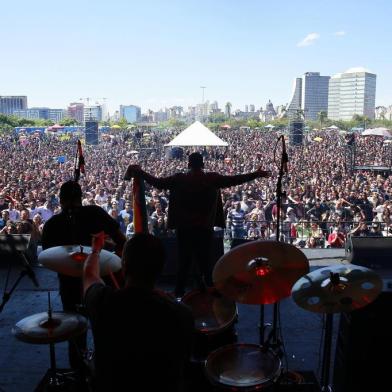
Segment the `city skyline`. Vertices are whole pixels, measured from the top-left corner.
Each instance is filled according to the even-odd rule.
[[[293,4],[278,4],[244,1],[239,9],[238,3],[230,1],[217,1],[212,4],[203,0],[186,2],[172,1],[164,7],[159,1],[148,1],[141,4],[115,0],[109,6],[106,2],[99,0],[92,4],[69,0],[66,7],[44,0],[38,0],[33,3],[22,0],[17,10],[10,4],[4,4],[2,8],[4,40],[0,82],[0,95],[28,95],[29,107],[66,108],[69,103],[90,97],[93,102],[105,98],[110,114],[114,113],[121,104],[142,106],[142,111],[180,105],[185,108],[201,103],[203,94],[205,100],[218,101],[222,109],[228,100],[234,109],[242,109],[247,105],[265,106],[269,99],[276,105],[289,103],[294,78],[307,72],[318,72],[322,75],[332,75],[352,67],[364,67],[377,75],[376,106],[392,104],[392,60],[386,53],[387,48],[382,40],[392,32],[387,19],[392,7],[388,1],[378,1],[362,5],[351,0],[344,2],[333,1],[308,8],[309,2],[301,0]]]

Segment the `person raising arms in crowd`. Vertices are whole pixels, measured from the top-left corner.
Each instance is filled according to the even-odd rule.
[[[270,172],[259,169],[253,172],[239,175],[227,176],[212,172],[204,172],[203,156],[196,152],[189,155],[188,162],[188,172],[175,174],[171,176],[161,178],[155,177],[141,169],[139,165],[130,165],[125,174],[124,179],[129,180],[133,177],[139,176],[148,183],[159,189],[169,189],[170,193],[168,213],[168,227],[176,230],[178,244],[179,262],[175,291],[176,298],[184,296],[187,280],[187,275],[192,262],[192,256],[195,256],[200,273],[199,280],[199,288],[203,289],[207,286],[212,286],[210,253],[213,237],[213,226],[221,227],[225,226],[220,188],[235,186],[258,178],[270,176]]]

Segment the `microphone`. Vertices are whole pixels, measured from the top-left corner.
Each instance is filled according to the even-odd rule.
[[[287,167],[288,160],[288,156],[286,148],[285,139],[283,134],[282,137],[282,158],[283,168],[283,172],[287,174],[288,172],[288,165]]]
[[[24,254],[21,254],[21,256],[25,270],[26,274],[37,288],[40,287],[35,273],[33,269],[27,260]]]

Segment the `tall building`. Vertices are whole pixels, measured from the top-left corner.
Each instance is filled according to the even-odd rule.
[[[374,119],[375,113],[376,75],[368,72],[363,68],[351,68],[345,72],[334,75],[330,80],[329,85],[328,108],[328,118],[335,120],[351,120],[354,115],[366,116],[370,119]]]
[[[50,120],[56,123],[60,122],[64,118],[66,111],[63,109],[40,108],[39,108],[30,108],[28,109],[14,110],[13,114],[18,117],[22,118],[31,119],[39,119]]]
[[[101,105],[90,105],[84,107],[84,121],[102,121],[103,117],[102,114],[102,109]]]
[[[299,110],[303,111],[305,120],[317,120],[317,116],[319,112],[323,111],[327,112],[328,108],[328,93],[330,76],[320,76],[320,72],[307,72],[300,78],[296,78],[295,81],[291,100],[287,107],[287,113],[289,117],[293,117],[297,114]]]
[[[295,116],[297,112],[297,111],[301,109],[302,99],[302,78],[296,78],[294,82],[292,95],[289,103],[286,110],[289,117]]]
[[[128,123],[132,123],[140,121],[141,117],[141,108],[137,106],[133,105],[120,105],[120,118],[124,118]]]
[[[301,108],[303,111],[305,120],[317,120],[319,112],[328,112],[328,96],[329,84],[330,76],[320,76],[320,72],[308,72],[303,75],[302,80],[302,95]]]
[[[23,110],[27,109],[27,96],[0,96],[0,114],[11,115],[13,115],[14,111],[17,110]]]
[[[255,105],[254,104],[250,104],[249,108],[250,112],[255,112]]]
[[[83,123],[84,119],[84,104],[82,103],[77,103],[73,102],[75,103],[70,103],[67,109],[67,116],[74,119],[79,123]]]

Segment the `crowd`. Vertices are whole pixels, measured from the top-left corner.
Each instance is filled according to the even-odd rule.
[[[283,187],[286,194],[281,212],[282,228],[282,240],[304,247],[343,247],[348,235],[392,235],[391,173],[368,171],[350,171],[346,164],[347,143],[344,136],[335,131],[320,131],[308,134],[302,146],[289,147],[289,174],[283,178]],[[33,241],[39,243],[43,224],[54,214],[59,213],[59,186],[73,176],[77,136],[64,140],[55,136],[39,135],[28,136],[28,141],[21,144],[17,135],[0,136],[0,150],[2,161],[0,168],[0,233],[31,233]],[[197,149],[203,154],[206,170],[227,174],[237,174],[253,171],[260,166],[272,171],[272,177],[222,190],[222,200],[227,221],[226,236],[233,238],[275,238],[277,211],[275,192],[280,159],[281,145],[274,149],[279,133],[248,130],[220,130],[216,134],[228,143],[228,147],[205,148]],[[176,134],[171,131],[149,131],[145,132],[119,134],[108,137],[97,146],[84,146],[86,172],[79,180],[83,193],[83,205],[95,204],[103,208],[113,219],[117,220],[123,233],[130,237],[133,233],[133,217],[130,182],[124,181],[123,176],[129,163],[136,163],[156,176],[161,177],[186,169],[187,157],[193,149],[185,149],[182,158],[176,159],[169,157],[168,150],[164,147]],[[150,233],[160,236],[173,235],[167,226],[168,193],[146,185],[146,197]],[[355,141],[357,165],[385,165],[386,148],[378,137],[365,138],[357,136]]]

